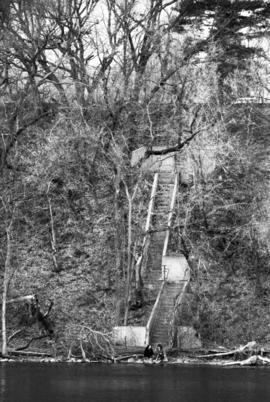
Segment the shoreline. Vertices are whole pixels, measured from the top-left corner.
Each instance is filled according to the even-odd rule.
[[[228,368],[245,367],[261,367],[270,368],[270,364],[258,364],[257,359],[250,362],[250,364],[245,364],[246,360],[242,360],[237,361],[232,359],[218,359],[208,360],[184,357],[180,357],[171,358],[166,361],[160,362],[155,362],[145,361],[142,359],[129,359],[121,361],[97,360],[92,360],[88,359],[86,360],[73,358],[69,360],[65,358],[42,358],[44,359],[29,357],[31,358],[0,358],[0,364],[7,363],[28,363],[51,364],[67,364],[65,365],[78,364],[88,365],[95,364],[118,365],[122,364],[127,365],[160,366],[169,366],[173,365],[186,366],[208,366]],[[256,355],[251,357],[257,357]]]

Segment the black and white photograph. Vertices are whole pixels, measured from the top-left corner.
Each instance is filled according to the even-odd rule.
[[[270,26],[270,0],[0,0],[0,388],[0,402],[268,402],[270,398]]]

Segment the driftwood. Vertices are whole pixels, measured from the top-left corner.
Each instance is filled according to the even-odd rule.
[[[228,366],[233,366],[237,365],[244,366],[263,365],[270,365],[270,359],[259,355],[253,355],[247,359],[240,361],[238,361],[228,362],[223,365]]]
[[[68,328],[66,335],[66,339],[69,344],[69,349],[67,359],[69,360],[73,356],[72,349],[76,344],[80,347],[82,359],[87,359],[86,353],[90,354],[91,357],[95,358],[98,356],[105,357],[106,360],[114,360],[111,356],[115,355],[113,343],[111,337],[111,333],[104,333],[100,331],[94,330],[90,327],[82,325],[71,324]],[[88,350],[84,350],[83,344],[88,345]]]
[[[237,349],[231,350],[227,352],[213,353],[208,354],[204,355],[199,355],[195,357],[199,358],[209,358],[224,357],[228,357],[234,355],[234,354],[239,352],[239,348]]]
[[[8,304],[20,302],[26,301],[27,302],[32,302],[30,301],[34,300],[35,296],[33,293],[32,295],[30,295],[18,297],[11,299],[7,300],[6,304],[7,303]]]
[[[10,341],[19,334],[23,332],[24,330],[25,332],[25,328],[24,328],[17,330],[12,334],[8,337],[7,343],[8,345]]]
[[[115,360],[114,356],[110,356],[101,354],[99,354],[95,356],[98,360],[99,361],[107,362],[109,361],[113,363],[115,362]]]
[[[52,354],[47,352],[28,351],[23,351],[12,349],[8,349],[8,356],[4,356],[6,357],[10,357],[10,355],[19,356],[29,356],[44,357],[44,356],[48,357],[52,357]]]
[[[224,352],[217,353],[213,353],[209,354],[196,356],[198,358],[216,358],[233,356],[239,354],[245,354],[245,353],[254,351],[254,350],[256,346],[257,345],[255,341],[252,341],[243,346],[240,346],[239,348]]]
[[[139,354],[131,354],[133,355],[129,355],[119,356],[114,358],[114,362],[118,362],[124,360],[126,360],[130,358],[143,358],[143,354],[139,355],[141,354],[137,355]]]

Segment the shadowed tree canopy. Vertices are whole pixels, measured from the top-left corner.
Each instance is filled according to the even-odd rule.
[[[8,19],[9,9],[11,1],[12,0],[0,0],[0,21],[1,23]]]
[[[214,48],[211,53],[212,61],[217,62],[217,71],[219,79],[220,91],[226,90],[225,85],[226,78],[236,69],[241,70],[247,69],[247,62],[253,55],[263,55],[262,45],[256,39],[263,37],[269,29],[270,4],[263,0],[181,0],[177,8],[177,16],[173,18],[172,22],[173,28],[176,32],[182,33],[189,30],[191,26],[196,26],[201,35],[200,41],[203,43],[201,49],[207,51],[212,44]]]

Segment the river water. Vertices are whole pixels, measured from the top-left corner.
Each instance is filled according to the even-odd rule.
[[[265,402],[270,401],[270,370],[257,368],[227,368],[198,366],[192,367],[173,365],[156,366],[132,365],[121,364],[117,365],[55,364],[23,363],[1,363],[0,368],[0,402],[84,402],[103,401],[118,402],[125,401],[129,402],[138,401],[172,402],[176,401],[185,402]]]

